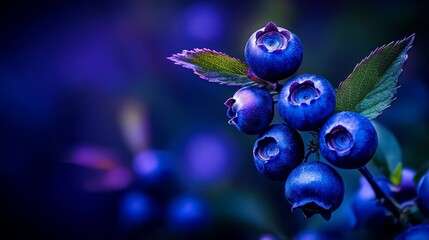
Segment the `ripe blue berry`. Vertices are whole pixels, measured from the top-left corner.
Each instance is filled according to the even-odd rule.
[[[318,161],[306,162],[297,167],[291,172],[286,181],[285,188],[285,195],[290,204],[292,204],[292,210],[300,207],[305,217],[309,218],[315,214],[320,214],[325,220],[329,220],[332,212],[340,206],[344,197],[344,183],[341,177],[335,169],[327,164]]]
[[[278,110],[280,115],[286,123],[300,131],[308,131],[315,130],[321,127],[326,120],[334,113],[336,102],[336,98],[335,91],[331,84],[322,76],[311,74],[302,74],[288,81],[279,93],[278,104]]]
[[[417,187],[417,199],[418,205],[422,212],[422,213],[428,217],[429,217],[429,169],[422,177],[419,181]]]
[[[371,158],[374,154],[377,148],[378,140],[376,131],[369,119],[355,112],[339,112],[330,117],[323,126],[319,134],[319,151],[330,163],[337,167],[345,169],[354,169],[363,167]]]
[[[277,180],[282,181],[286,179],[290,172],[302,162],[304,154],[304,146],[303,141],[299,133],[295,129],[283,124],[276,124],[271,126],[263,133],[260,136],[255,142],[253,150],[254,163],[258,171],[272,180]]]
[[[254,32],[249,38],[245,47],[245,58],[248,65],[253,74],[262,79],[271,82],[276,82],[292,75],[299,67],[301,63],[303,55],[302,43],[298,37],[288,30],[277,26],[272,22],[270,22],[263,28],[261,28]]]
[[[274,102],[272,97],[268,90],[255,87],[243,87],[236,92],[233,97],[228,99],[224,104],[228,107],[227,116],[231,119],[227,122],[235,127],[240,131],[246,134],[258,134],[268,127],[272,120],[274,115]]]
[[[364,177],[360,177],[360,187],[359,189],[352,198],[351,203],[352,210],[355,217],[354,228],[364,228],[374,232],[385,232],[391,229],[395,226],[395,220],[392,214],[389,214],[387,208],[380,204],[380,202],[376,199],[375,194],[372,188]],[[393,197],[393,193],[391,187],[391,185],[388,179],[384,177],[377,177],[373,179],[379,185],[383,192],[389,197]]]
[[[429,240],[429,225],[425,224],[421,224],[419,225],[411,226],[398,235],[395,239],[396,240]]]

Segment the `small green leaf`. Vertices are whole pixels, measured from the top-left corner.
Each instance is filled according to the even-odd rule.
[[[233,86],[244,86],[257,84],[255,82],[249,79],[247,71],[248,67],[247,64],[237,59],[220,52],[204,48],[204,49],[185,50],[168,58],[166,58],[181,66],[193,70],[195,74],[201,78],[211,82]]]
[[[339,86],[336,94],[337,100],[336,111],[354,111],[362,114],[370,119],[374,119],[390,106],[395,98],[399,76],[407,59],[407,52],[411,47],[414,40],[414,33],[412,35],[399,41],[393,42],[378,48],[365,58],[355,67],[353,71]]]
[[[395,169],[392,172],[389,177],[390,182],[397,186],[401,184],[402,178],[402,168],[403,170],[402,162],[397,164]]]
[[[378,123],[372,120],[372,122],[377,132],[378,138],[378,147],[374,156],[372,162],[380,171],[384,175],[395,185],[399,185],[402,180],[402,151],[400,145],[397,140],[393,133],[385,127]]]

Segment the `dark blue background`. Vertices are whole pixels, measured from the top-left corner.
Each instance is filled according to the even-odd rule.
[[[336,212],[329,223],[316,216],[306,221],[298,210],[292,214],[283,194],[283,183],[270,181],[258,173],[254,167],[251,150],[256,136],[243,135],[227,124],[224,103],[238,88],[217,85],[200,79],[190,71],[176,66],[166,58],[185,49],[208,48],[223,52],[243,60],[244,45],[253,31],[271,21],[292,31],[300,37],[304,47],[304,59],[298,73],[315,73],[325,76],[335,86],[347,77],[357,63],[377,47],[416,33],[416,39],[401,77],[397,100],[378,120],[396,135],[402,147],[404,166],[418,169],[428,163],[429,106],[428,65],[429,48],[427,10],[419,1],[313,1],[165,1],[128,1],[5,1],[0,6],[0,201],[1,235],[11,234],[14,239],[138,239],[179,237],[170,231],[164,215],[170,200],[184,193],[202,197],[215,214],[210,215],[210,226],[199,237],[235,237],[239,239],[256,239],[267,233],[291,238],[304,229],[345,229],[348,237],[373,237],[370,233],[361,230],[353,234],[345,220],[349,217],[346,203]],[[160,185],[158,190],[147,190],[140,185],[132,164],[137,153],[149,149],[156,149],[168,153],[172,161],[173,180]],[[131,190],[137,190],[155,198],[161,209],[151,223],[138,229],[128,230],[124,225],[120,206],[124,195]],[[346,182],[346,199],[358,186],[356,171],[340,171]],[[137,124],[126,120],[129,112],[137,118]],[[123,132],[137,132],[135,139]]]

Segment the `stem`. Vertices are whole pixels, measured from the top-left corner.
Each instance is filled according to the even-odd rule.
[[[392,213],[397,220],[400,220],[400,216],[401,214],[400,210],[396,204],[384,193],[380,187],[375,181],[372,175],[366,167],[367,166],[363,166],[365,167],[359,168],[360,173],[364,176],[369,183],[373,190],[374,190],[376,198]]]
[[[309,132],[312,134],[313,138],[309,143],[307,147],[307,151],[308,151],[304,157],[303,163],[307,161],[309,156],[313,153],[316,153],[316,157],[317,161],[319,161],[318,150],[318,146],[317,142],[318,134],[314,132]]]
[[[267,87],[265,88],[271,89],[279,93],[283,86],[283,85],[278,83],[278,82],[273,83],[259,78],[255,75],[248,69],[247,71],[248,77],[251,80],[261,85]]]
[[[274,90],[279,93],[280,93],[281,89],[282,89],[283,85],[279,83],[274,83]]]
[[[308,159],[308,158],[313,151],[310,149],[309,149],[305,156],[304,157],[303,163],[304,161],[305,163]]]

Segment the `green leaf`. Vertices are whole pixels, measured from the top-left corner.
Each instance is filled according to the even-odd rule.
[[[220,52],[204,48],[204,49],[185,50],[168,58],[168,59],[181,66],[193,70],[195,74],[201,78],[209,81],[232,86],[244,86],[257,84],[255,82],[249,79],[247,70],[248,68],[247,64],[237,59]]]
[[[402,180],[402,168],[403,170],[402,162],[396,165],[396,167],[391,173],[388,179],[395,185],[397,186],[401,184]]]
[[[411,47],[414,40],[414,33],[412,35],[399,41],[393,42],[378,48],[365,58],[357,65],[349,76],[338,87],[336,95],[337,100],[336,111],[352,111],[360,113],[370,119],[374,119],[390,106],[395,98],[396,91],[398,87],[398,79],[405,63],[407,59],[407,52]]]
[[[374,156],[371,161],[380,171],[384,175],[395,185],[400,185],[402,178],[402,151],[400,145],[397,140],[393,133],[385,127],[378,123],[372,120],[372,122],[377,132],[378,138],[378,147]]]

